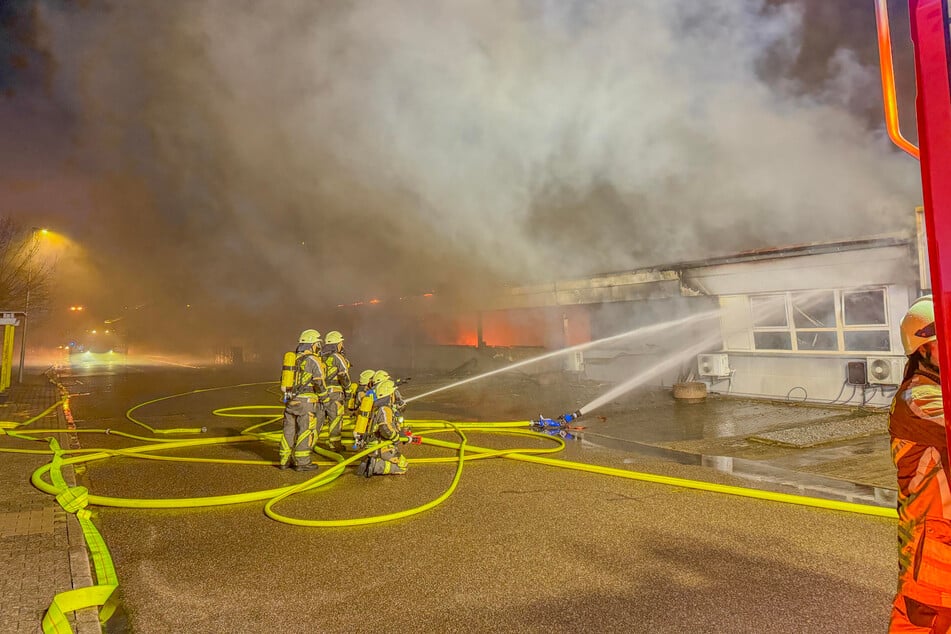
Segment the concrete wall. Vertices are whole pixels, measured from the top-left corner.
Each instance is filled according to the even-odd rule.
[[[586,379],[611,383],[619,383],[650,370],[664,360],[668,357],[660,352],[626,354],[622,352],[616,353],[612,356],[606,356],[611,353],[598,351],[594,353],[587,353],[584,358],[584,374]],[[645,385],[654,386],[670,386],[680,378],[683,368],[677,368],[662,372],[653,376]]]
[[[728,352],[728,356],[732,379],[706,378],[710,391],[724,394],[728,393],[795,401],[832,402],[838,404],[863,405],[863,394],[865,404],[880,406],[887,405],[895,390],[894,386],[842,387],[846,379],[846,366],[849,361],[866,361],[866,355],[841,355],[817,357],[804,355],[784,355],[764,353],[746,353]],[[904,356],[898,355],[898,359],[904,360]]]

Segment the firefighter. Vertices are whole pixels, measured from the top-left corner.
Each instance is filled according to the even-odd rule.
[[[951,490],[949,486],[948,451],[938,362],[939,354],[935,328],[933,299],[929,294],[915,301],[901,322],[901,340],[908,359],[904,379],[893,400],[889,420],[892,457],[897,469],[898,484],[899,544],[899,568],[898,591],[894,601],[889,632],[951,632]]]
[[[349,374],[350,363],[344,355],[343,343],[344,339],[340,331],[331,331],[326,335],[321,353],[321,357],[325,366],[327,391],[327,397],[323,404],[324,408],[324,414],[329,422],[328,445],[331,450],[335,451],[340,447],[342,422],[346,404],[351,385],[351,380]]]
[[[351,398],[348,403],[348,408],[352,414],[358,410],[359,405],[369,389],[369,384],[371,383],[375,370],[365,370],[360,373],[357,386]]]
[[[393,380],[395,386],[396,386],[392,401],[397,414],[400,414],[405,408],[406,404],[399,390],[398,386],[402,379],[398,380]],[[371,390],[375,386],[380,384],[384,381],[392,379],[389,373],[385,370],[377,370],[374,374],[370,386]]]
[[[390,377],[386,370],[378,370],[368,375],[369,370],[361,374],[361,378],[369,376],[366,389],[360,399],[355,401],[357,406],[355,413],[353,431],[354,439],[353,450],[358,451],[372,438],[368,432],[374,403],[376,398],[375,388]]]
[[[317,432],[316,413],[319,406],[320,395],[326,392],[323,363],[317,353],[321,344],[320,333],[312,328],[304,331],[300,335],[293,367],[293,379],[289,388],[282,385],[286,401],[284,415],[283,436],[281,440],[279,468],[285,469],[292,465],[295,471],[311,471],[317,469],[317,465],[312,463],[311,450]]]
[[[366,457],[358,468],[358,475],[405,475],[409,463],[399,450],[399,442],[409,437],[402,430],[398,416],[394,410],[392,400],[396,389],[393,381],[385,380],[373,388],[376,395],[368,432],[372,442],[380,444],[380,448]]]
[[[359,433],[364,433],[368,425],[376,395],[374,390],[376,386],[380,385],[383,381],[391,379],[389,373],[385,370],[381,370],[374,371],[367,384],[367,388],[360,399],[356,401],[357,407],[355,423],[355,430]]]
[[[389,373],[385,370],[380,369],[374,372],[371,382],[368,384],[371,388],[382,383],[384,381],[390,379]]]

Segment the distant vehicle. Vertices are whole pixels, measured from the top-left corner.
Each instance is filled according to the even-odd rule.
[[[70,340],[67,345],[70,355],[84,353],[97,354],[124,354],[127,350],[127,345],[123,336],[114,329],[103,329],[96,328],[86,330],[81,337],[75,337]]]

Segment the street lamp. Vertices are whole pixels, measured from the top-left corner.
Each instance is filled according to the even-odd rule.
[[[27,326],[29,318],[31,289],[32,283],[32,266],[27,266],[27,277],[24,315],[21,327],[20,350],[20,355],[18,371],[18,383],[22,384],[25,360]],[[46,228],[32,227],[30,237],[31,244],[37,240],[37,234],[47,235],[48,231]]]

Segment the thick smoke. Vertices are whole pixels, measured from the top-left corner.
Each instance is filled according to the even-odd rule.
[[[134,252],[144,280],[165,280],[165,292],[204,296],[239,325],[241,315],[271,314],[289,305],[311,311],[372,297],[441,290],[472,294],[475,288],[670,263],[765,246],[864,236],[908,227],[919,196],[915,162],[895,152],[861,115],[880,98],[876,73],[846,48],[834,49],[817,79],[805,84],[786,74],[803,55],[803,7],[759,0],[525,1],[281,2],[91,2],[41,6],[42,48],[55,60],[54,93],[72,114],[83,169],[121,179],[126,187],[102,205],[99,213],[120,228],[123,247]]]

